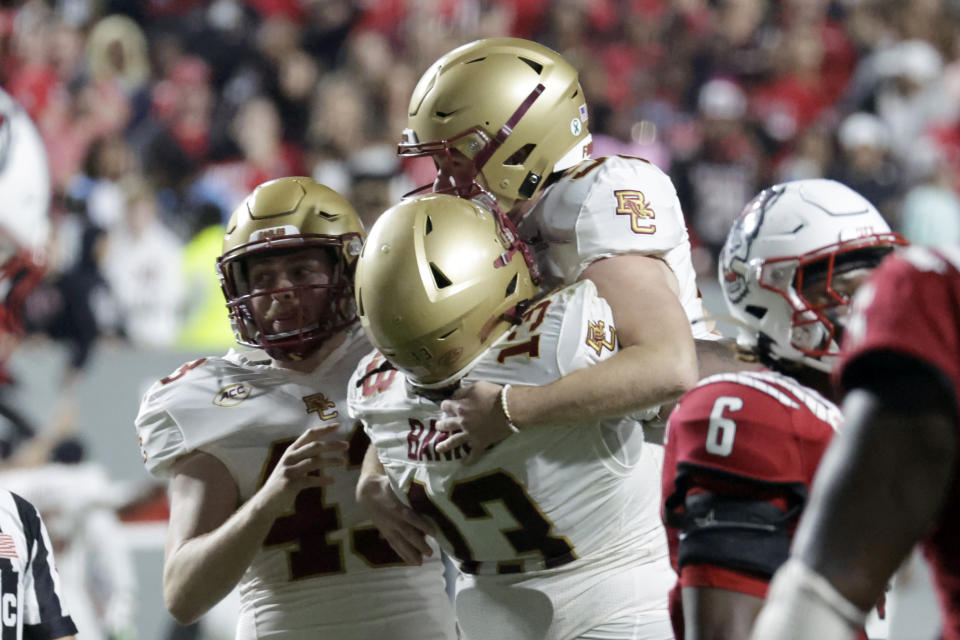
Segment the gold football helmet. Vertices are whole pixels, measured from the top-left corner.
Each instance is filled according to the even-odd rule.
[[[556,52],[538,43],[516,38],[494,38],[480,40],[461,46],[440,58],[422,76],[410,100],[408,125],[397,151],[402,156],[431,156],[459,151],[473,162],[474,173],[473,185],[456,185],[457,196],[471,198],[488,193],[503,212],[509,211],[517,200],[533,198],[551,173],[571,167],[589,155],[592,140],[587,127],[587,110],[577,71]]]
[[[357,319],[352,286],[352,276],[365,234],[360,220],[352,206],[338,193],[308,177],[287,177],[266,182],[258,186],[234,211],[228,223],[217,268],[237,342],[246,346],[264,349],[271,357],[282,360],[298,360],[313,354],[327,338],[351,324]],[[328,251],[334,265],[334,272],[328,284],[321,286],[329,291],[327,310],[318,323],[280,334],[269,334],[253,312],[251,302],[254,297],[272,295],[288,289],[264,290],[251,295],[247,274],[247,259],[254,255],[304,249]],[[304,294],[303,285],[292,288],[297,296]]]
[[[435,389],[449,386],[467,373],[473,362],[515,322],[519,304],[537,294],[524,258],[503,236],[493,214],[476,203],[449,195],[431,194],[407,199],[384,212],[374,225],[357,266],[356,279],[357,304],[362,325],[372,342],[394,366],[408,375],[416,386]]]

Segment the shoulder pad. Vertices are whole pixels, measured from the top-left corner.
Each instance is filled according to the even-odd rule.
[[[709,377],[682,397],[668,420],[668,441],[678,466],[682,464],[705,468],[765,483],[807,483],[833,433],[833,428],[827,421],[817,417],[803,401],[780,384],[776,374],[736,373]]]
[[[237,364],[221,358],[202,358],[187,363],[153,384],[143,397],[135,422],[141,453],[148,471],[159,478],[167,476],[175,460],[193,450],[200,444],[216,440],[233,427],[218,420],[210,420],[208,413],[222,395],[221,402],[233,402],[231,393],[242,393],[246,387],[240,380],[250,373]]]

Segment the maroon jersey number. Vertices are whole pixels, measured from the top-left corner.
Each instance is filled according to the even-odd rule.
[[[501,502],[520,527],[500,530],[518,555],[537,551],[543,556],[547,567],[555,566],[574,559],[573,548],[564,537],[554,535],[552,524],[531,499],[522,485],[505,472],[499,471],[487,475],[456,483],[451,490],[450,499],[467,519],[482,519],[492,517],[486,505],[493,502]],[[451,520],[430,500],[424,487],[418,483],[412,483],[407,492],[411,506],[420,513],[434,520],[443,534],[453,547],[458,559],[464,562],[473,562],[473,555],[464,537]]]
[[[296,548],[292,548],[287,552],[290,579],[295,580],[343,573],[344,565],[342,543],[328,540],[328,534],[341,528],[341,521],[338,505],[326,503],[324,487],[315,487],[302,490],[296,495],[293,512],[276,519],[263,543],[264,549],[296,544]],[[405,563],[373,527],[360,527],[350,530],[351,550],[368,564],[375,567],[400,565]],[[278,463],[284,452],[295,439],[291,438],[272,443],[261,477],[259,487],[263,485]],[[362,429],[355,428],[351,437],[349,457],[362,459],[361,446],[369,443]]]

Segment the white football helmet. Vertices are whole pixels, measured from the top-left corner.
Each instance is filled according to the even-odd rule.
[[[45,148],[39,133],[26,112],[8,93],[0,89],[0,334],[21,331],[21,308],[27,296],[41,280],[45,270],[47,245],[50,229],[48,217],[51,197],[50,177]]]
[[[730,312],[741,324],[738,339],[739,345],[755,351],[768,366],[783,360],[796,362],[828,372],[838,351],[843,322],[838,319],[849,302],[849,294],[834,287],[834,277],[852,269],[875,267],[894,246],[907,244],[901,236],[893,232],[873,205],[854,190],[836,181],[823,179],[809,179],[778,184],[759,193],[745,208],[730,230],[719,260],[719,280]],[[814,281],[826,282],[824,300],[812,301],[803,296],[804,287]]]

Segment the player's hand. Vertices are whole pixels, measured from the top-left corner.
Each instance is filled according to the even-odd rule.
[[[478,382],[457,390],[451,398],[441,403],[441,417],[436,424],[437,430],[451,434],[436,446],[437,452],[444,453],[466,444],[470,450],[464,463],[469,465],[477,462],[489,447],[501,441],[513,433],[510,428],[501,408],[499,394],[502,386],[486,382]]]
[[[328,468],[345,466],[347,462],[347,451],[349,446],[346,441],[330,439],[338,430],[338,425],[310,428],[299,436],[285,451],[261,489],[267,502],[272,510],[281,512],[290,508],[297,494],[305,488],[328,486],[333,483],[334,479],[325,473]]]
[[[366,474],[361,478],[356,490],[356,499],[371,514],[374,524],[393,549],[407,563],[413,565],[421,565],[424,558],[432,555],[432,550],[426,539],[426,535],[435,535],[435,529],[430,521],[422,517],[398,499],[391,487],[388,478],[382,474]]]

